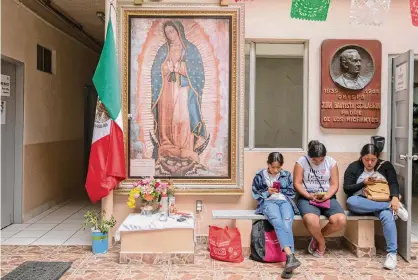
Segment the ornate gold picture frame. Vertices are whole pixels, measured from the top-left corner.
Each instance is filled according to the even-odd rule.
[[[127,179],[119,187],[117,192],[122,193],[131,187],[133,182],[149,174],[162,180],[171,180],[176,188],[176,193],[190,194],[239,193],[243,192],[244,72],[244,12],[242,4],[236,4],[225,7],[209,4],[146,4],[139,6],[125,5],[121,4],[118,8],[118,31],[122,89],[122,107],[127,175]]]

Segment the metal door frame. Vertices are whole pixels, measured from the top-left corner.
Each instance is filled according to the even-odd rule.
[[[389,54],[388,57],[388,87],[387,108],[388,115],[387,122],[387,134],[385,147],[387,147],[388,160],[392,160],[391,144],[392,130],[391,124],[392,122],[392,85],[393,73],[392,68],[393,66],[392,59],[401,54],[399,53],[397,54]],[[416,52],[414,55],[414,63],[418,62],[418,55]]]
[[[385,146],[389,148],[387,148],[387,154],[388,154],[387,158],[391,161],[392,161],[392,148],[391,144],[392,136],[392,103],[393,77],[393,58],[394,58],[401,54],[397,53],[399,54],[389,54],[388,57],[388,87],[387,108],[388,115],[387,122],[387,126],[388,124],[387,131],[386,143]],[[414,63],[418,62],[418,54],[414,53]],[[412,241],[411,243],[410,250],[412,246]],[[415,76],[413,76],[413,77],[415,81]],[[411,204],[411,208],[412,210],[412,206]],[[412,74],[415,75],[415,73]],[[411,180],[412,182],[412,177]]]
[[[1,59],[15,65],[16,69],[16,107],[15,130],[15,173],[14,196],[14,208],[13,223],[22,223],[23,203],[23,150],[24,128],[24,63],[9,57],[1,55]]]

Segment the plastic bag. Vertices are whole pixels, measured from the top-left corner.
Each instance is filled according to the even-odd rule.
[[[241,236],[239,230],[236,228],[230,228],[228,227],[222,228],[215,226],[209,226],[209,249],[211,258],[222,261],[228,262],[232,262],[236,263],[241,262],[244,260],[242,252]]]
[[[282,250],[278,239],[275,231],[272,225],[266,220],[259,220],[253,223],[251,234],[251,250],[250,259],[260,262],[276,263],[277,262],[286,262],[286,254]]]

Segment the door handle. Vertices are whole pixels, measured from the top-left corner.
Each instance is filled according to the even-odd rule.
[[[406,160],[410,159],[414,160],[418,160],[418,155],[411,155],[413,156],[405,155],[399,155],[400,160]]]
[[[400,160],[408,160],[408,155],[399,155]]]

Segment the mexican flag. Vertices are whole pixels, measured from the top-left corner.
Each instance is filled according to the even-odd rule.
[[[103,48],[93,79],[98,95],[94,128],[88,171],[86,182],[86,189],[91,201],[94,203],[105,197],[122,181],[126,178],[126,174],[123,135],[123,129],[121,111],[121,93],[114,34],[111,20],[109,19],[105,42]]]

